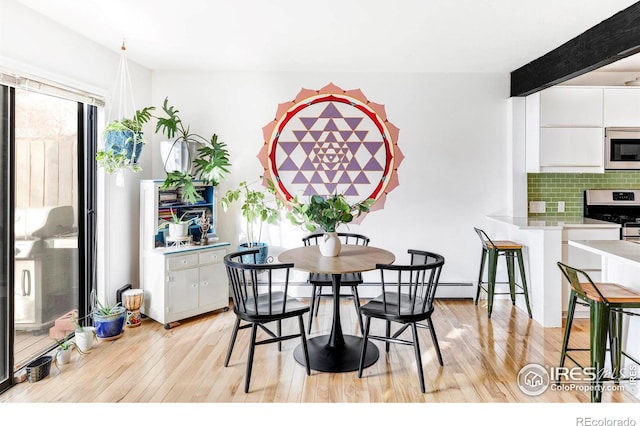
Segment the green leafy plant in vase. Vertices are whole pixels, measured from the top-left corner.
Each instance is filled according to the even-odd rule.
[[[225,212],[229,210],[231,204],[237,202],[241,203],[240,207],[241,213],[245,220],[246,228],[247,242],[240,244],[239,250],[257,248],[261,251],[255,263],[266,263],[268,255],[268,246],[266,242],[261,241],[262,237],[263,223],[274,224],[279,220],[280,208],[284,205],[282,201],[275,196],[275,189],[272,182],[268,181],[268,187],[260,189],[252,189],[246,181],[242,181],[237,189],[227,191],[225,195],[220,200],[221,206]]]
[[[192,204],[202,199],[195,189],[193,182],[194,178],[202,179],[205,183],[215,186],[230,173],[228,169],[231,165],[226,144],[218,141],[218,136],[214,133],[209,140],[191,131],[190,126],[186,126],[179,115],[179,110],[169,104],[168,98],[165,98],[162,108],[165,116],[157,117],[156,132],[160,132],[167,137],[166,141],[161,142],[161,151],[164,165],[167,176],[161,189],[168,189],[181,188],[182,198],[185,202]]]
[[[323,230],[325,234],[318,246],[324,256],[333,257],[339,255],[341,244],[336,232],[338,227],[343,224],[348,224],[361,215],[369,211],[375,200],[369,199],[350,205],[343,194],[335,194],[325,197],[318,195],[311,196],[308,203],[301,202],[297,196],[293,197],[290,202],[291,209],[287,212],[286,216],[294,225],[303,227],[307,231],[314,232],[319,228]]]

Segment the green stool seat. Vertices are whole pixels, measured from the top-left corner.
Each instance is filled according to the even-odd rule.
[[[621,361],[623,355],[637,364],[640,363],[622,350],[622,314],[637,315],[624,309],[640,308],[640,293],[620,285],[612,283],[594,283],[586,272],[569,266],[560,262],[556,263],[569,283],[571,288],[560,363],[560,367],[564,367],[565,359],[568,358],[581,368],[584,368],[568,353],[572,351],[590,351],[591,367],[595,368],[595,376],[591,383],[591,402],[601,402],[602,392],[602,382],[606,380],[613,380],[617,382],[628,379],[621,377]],[[590,307],[590,348],[569,348],[569,342],[576,304],[579,300]],[[612,369],[610,377],[605,376],[604,371],[607,337],[609,342]]]
[[[520,294],[524,295],[529,318],[532,317],[523,260],[522,249],[523,245],[510,241],[492,241],[484,231],[478,228],[474,228],[482,243],[482,253],[475,302],[476,306],[478,303],[481,289],[488,293],[488,317],[491,318],[494,295],[499,294],[510,294],[513,305],[515,305],[516,295]],[[505,256],[509,282],[509,292],[496,292],[495,288],[496,284],[496,276],[497,264],[499,256]],[[515,283],[515,270],[514,265],[516,257],[518,262],[521,284]],[[483,281],[485,264],[488,262],[488,268],[487,281]],[[516,291],[516,286],[522,290]]]

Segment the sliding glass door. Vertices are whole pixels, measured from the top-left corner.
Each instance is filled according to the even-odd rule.
[[[97,142],[97,107],[44,92],[0,85],[0,250],[0,393],[10,386],[14,371],[19,370],[32,360],[55,347],[55,340],[69,337],[75,331],[68,318],[74,316],[82,319],[88,312],[88,295],[95,284],[95,153]]]

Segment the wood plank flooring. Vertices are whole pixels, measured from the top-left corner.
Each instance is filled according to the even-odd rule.
[[[376,343],[381,350],[380,359],[358,379],[357,372],[341,373],[312,372],[311,376],[306,376],[304,368],[296,363],[292,354],[299,340],[284,341],[280,354],[275,344],[259,346],[256,350],[250,393],[243,392],[249,331],[240,332],[229,367],[225,368],[223,364],[235,316],[232,311],[212,313],[187,320],[169,330],[147,317],[139,328],[128,328],[119,340],[101,342],[87,355],[73,354],[72,362],[57,369],[54,365],[48,377],[36,383],[23,382],[0,395],[0,403],[41,402],[121,402],[125,403],[200,402],[356,403],[507,402],[589,402],[589,394],[582,391],[547,391],[539,396],[526,396],[517,386],[517,377],[521,368],[531,362],[551,367],[558,365],[563,329],[544,329],[506,301],[496,301],[491,321],[487,317],[484,303],[476,307],[471,300],[437,300],[434,321],[444,360],[444,368],[438,365],[428,330],[420,329],[420,336],[427,393],[420,392],[413,350],[410,346],[392,345],[390,352],[385,354],[383,343]],[[342,300],[341,309],[344,334],[360,334],[352,300]],[[311,336],[329,333],[331,318],[331,301],[323,301]],[[588,343],[588,320],[576,320],[572,340],[574,345],[586,347]],[[639,402],[629,392],[621,391],[604,392],[603,402]],[[372,322],[372,329],[383,333],[384,323]],[[297,322],[284,323],[284,329],[297,329]]]

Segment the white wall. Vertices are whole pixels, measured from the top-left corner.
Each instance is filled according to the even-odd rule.
[[[121,40],[114,40],[113,50],[108,50],[70,31],[14,1],[2,0],[2,10],[0,14],[0,66],[92,92],[110,99],[120,58],[118,54]],[[142,165],[145,170],[139,174],[127,173],[125,187],[116,187],[114,177],[103,175],[98,190],[99,205],[97,213],[99,230],[98,249],[100,268],[98,278],[99,298],[115,303],[115,290],[127,283],[138,284],[139,179],[151,177],[151,155],[143,156]],[[129,67],[137,109],[150,103],[151,92],[151,72],[129,61]]]
[[[398,172],[400,186],[389,194],[384,209],[372,213],[359,225],[351,225],[350,230],[371,236],[372,245],[383,247],[395,253],[399,263],[405,258],[408,247],[430,250],[443,254],[446,259],[442,282],[476,282],[479,263],[480,243],[472,227],[483,226],[486,215],[511,212],[511,163],[508,91],[509,74],[437,74],[283,73],[154,71],[152,77],[152,97],[154,105],[160,105],[167,96],[193,131],[208,138],[214,131],[229,147],[233,166],[230,179],[219,186],[220,194],[244,180],[254,181],[262,174],[262,167],[256,157],[263,143],[262,127],[274,119],[278,104],[292,100],[301,88],[319,89],[331,82],[344,89],[360,89],[369,100],[385,105],[388,119],[400,129],[398,145],[406,157]],[[299,245],[302,232],[284,221],[280,226],[270,228],[267,240],[275,253]],[[234,246],[241,241],[238,210],[224,214],[218,211],[218,234]],[[153,178],[164,178],[164,173],[155,142]],[[371,281],[378,280],[377,275],[370,276]]]

